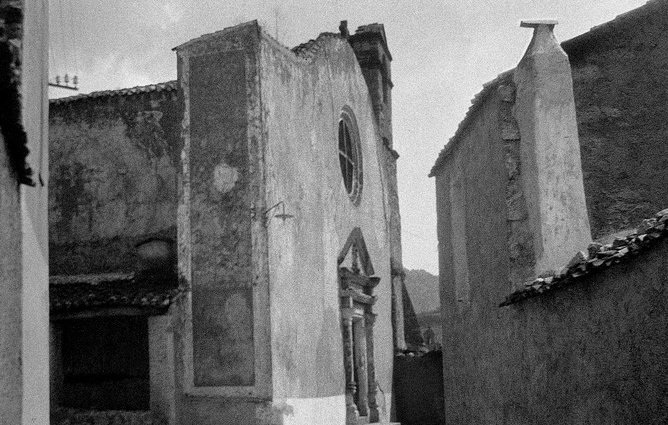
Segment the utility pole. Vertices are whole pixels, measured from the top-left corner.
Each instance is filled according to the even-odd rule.
[[[61,84],[61,77],[58,75],[55,77],[54,82],[48,81],[48,85],[52,87],[56,87],[70,90],[79,91],[78,84],[78,78],[76,75],[72,77],[72,85],[70,85],[70,78],[68,74],[65,74],[63,78]]]

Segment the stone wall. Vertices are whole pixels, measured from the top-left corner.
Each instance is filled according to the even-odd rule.
[[[259,50],[258,27],[255,21],[196,38],[177,47],[179,83],[182,103],[183,185],[179,187],[178,228],[179,273],[183,283],[192,288],[179,307],[175,339],[177,351],[176,366],[177,422],[187,424],[241,423],[264,424],[272,420],[269,351],[268,277],[265,265],[266,249],[264,183],[262,157],[258,54]]]
[[[668,84],[664,75],[668,60],[668,4],[664,1],[652,1],[643,7],[628,13],[583,35],[562,43],[571,60],[586,195],[593,238],[597,238],[635,226],[641,220],[668,205],[668,186],[657,182],[668,181],[668,161],[664,152],[668,135]]]
[[[499,364],[494,361],[506,342],[498,338],[508,324],[497,320],[499,312],[496,306],[510,290],[509,275],[512,253],[509,249],[509,211],[507,206],[509,183],[509,169],[506,162],[508,145],[514,139],[504,140],[501,133],[503,117],[498,110],[505,97],[502,92],[490,89],[483,93],[484,97],[475,111],[456,144],[450,147],[449,155],[436,176],[437,224],[438,228],[442,326],[443,330],[443,371],[446,421],[450,423],[495,423],[485,416],[494,408],[483,406],[504,391],[495,378],[499,373]],[[473,414],[483,414],[474,421]]]
[[[134,246],[147,238],[158,236],[176,239],[177,175],[179,171],[180,142],[179,115],[176,99],[176,91],[174,89],[125,95],[85,96],[51,101],[49,134],[50,140],[51,170],[49,208],[50,267],[52,275],[116,272],[131,272],[135,265]]]
[[[665,324],[668,319],[668,255],[668,243],[664,240],[657,246],[624,264],[613,266],[600,274],[587,278],[563,290],[558,290],[505,309],[498,314],[510,325],[505,335],[510,342],[506,353],[498,357],[498,382],[505,389],[496,408],[504,415],[492,423],[586,424],[593,423],[662,423],[668,420],[668,402],[665,395],[668,391],[668,334]]]

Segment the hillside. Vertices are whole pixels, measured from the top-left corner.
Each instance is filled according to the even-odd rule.
[[[438,277],[424,270],[406,270],[405,284],[412,302],[416,314],[420,315],[421,313],[432,312],[440,308],[439,286]]]

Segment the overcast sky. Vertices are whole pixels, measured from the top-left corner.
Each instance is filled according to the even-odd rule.
[[[464,116],[474,94],[480,90],[482,84],[515,65],[521,57],[531,37],[531,30],[519,28],[520,19],[541,18],[557,19],[556,36],[562,42],[643,4],[646,0],[406,0],[400,1],[330,0],[291,1],[249,0],[111,0],[91,2],[87,0],[50,0],[50,78],[67,73],[79,75],[80,93],[162,82],[176,78],[175,56],[171,48],[195,37],[256,18],[286,46],[291,47],[316,37],[320,32],[338,32],[339,20],[348,20],[351,32],[360,25],[376,22],[385,24],[389,47],[392,54],[394,144],[399,154],[399,185],[403,232],[404,265],[410,269],[421,268],[436,274],[438,269],[434,183],[427,175],[437,156]],[[52,88],[50,95],[56,97],[69,96],[76,93]]]

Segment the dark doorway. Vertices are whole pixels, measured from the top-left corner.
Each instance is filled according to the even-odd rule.
[[[61,333],[62,388],[59,397],[59,404],[64,407],[98,410],[150,410],[148,323],[146,316],[118,316],[112,317],[64,320],[59,322]]]

